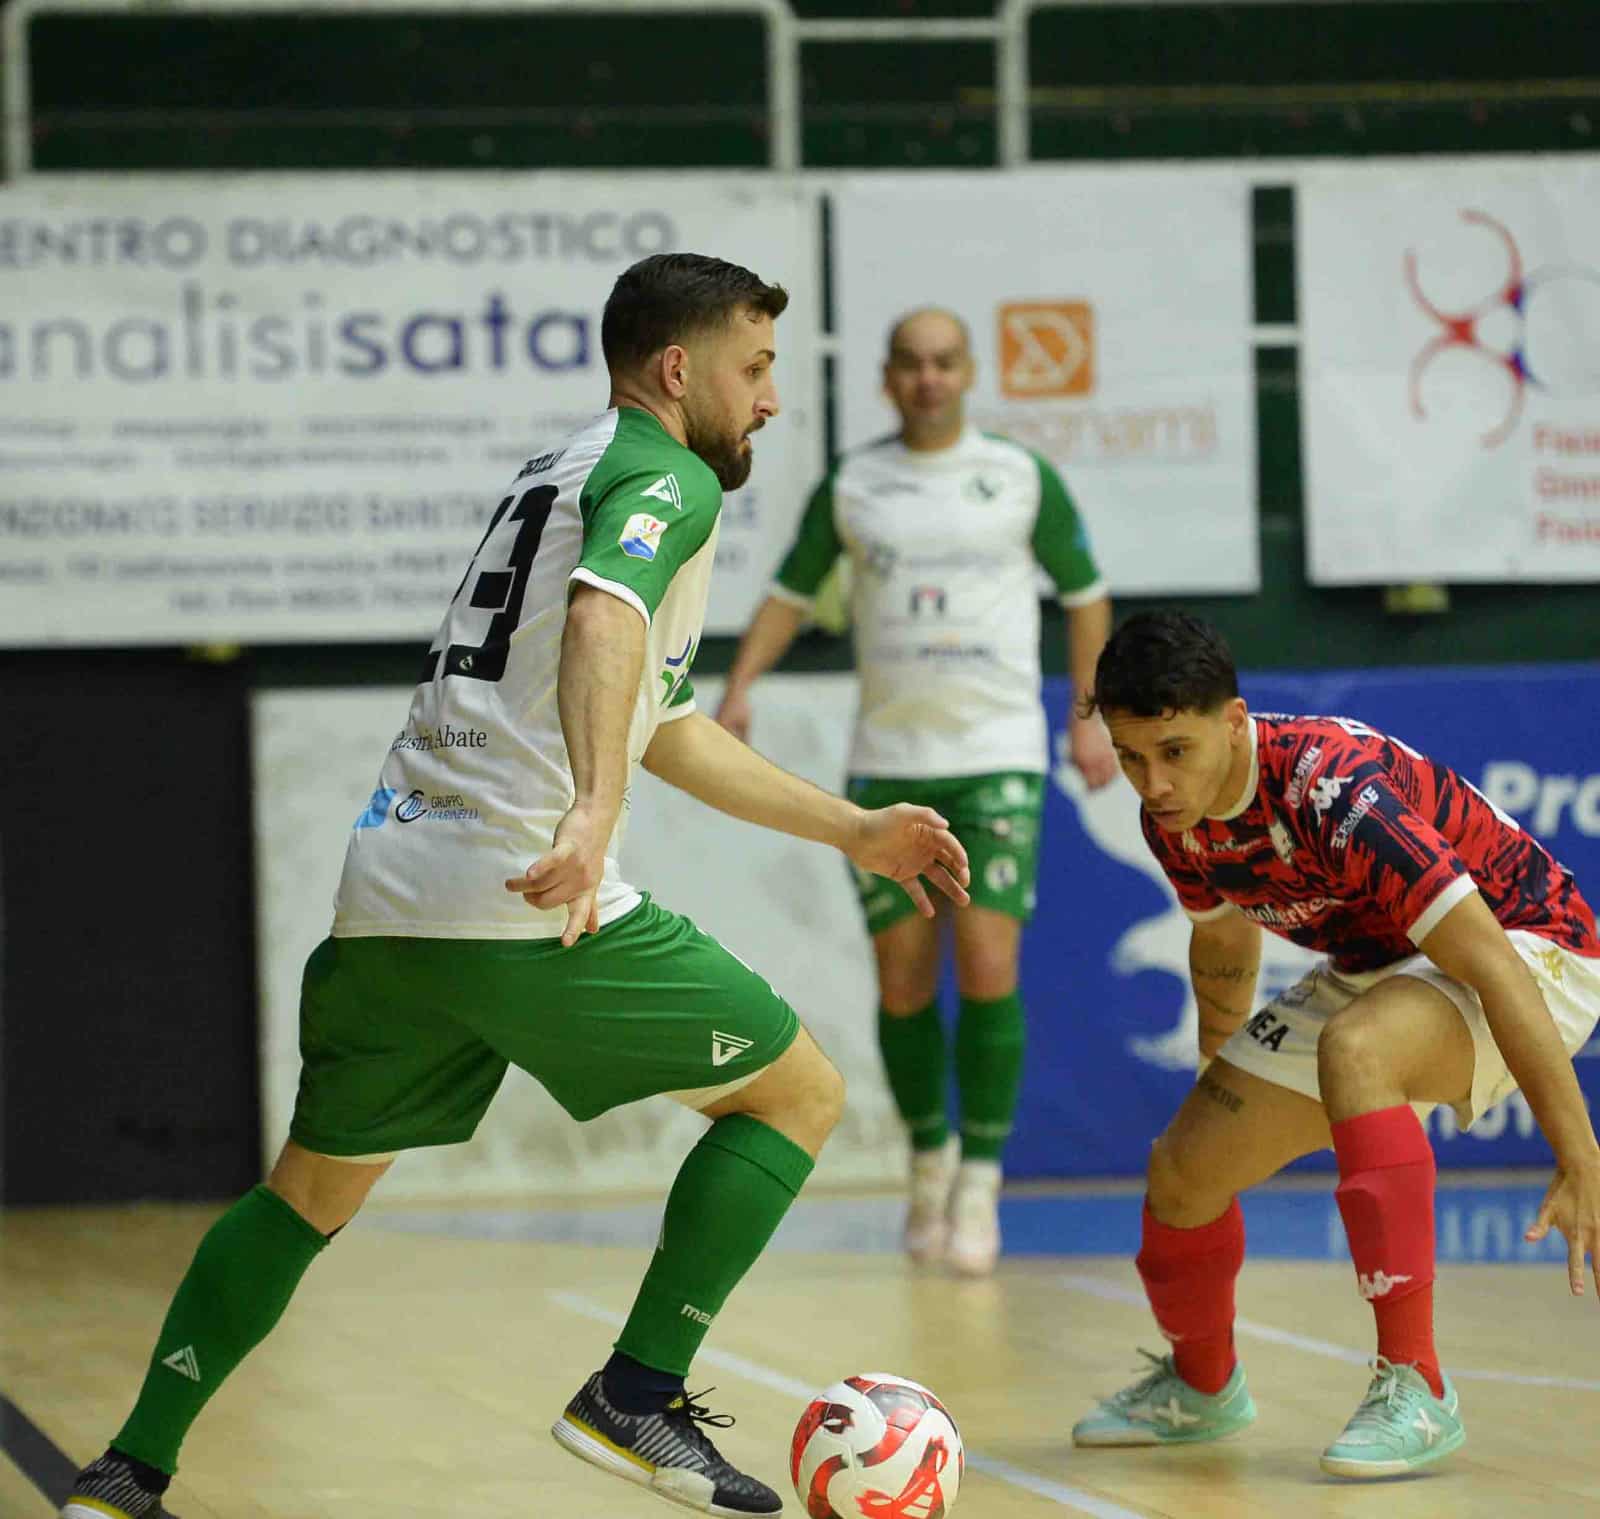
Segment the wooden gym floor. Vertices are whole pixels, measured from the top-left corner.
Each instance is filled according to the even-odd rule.
[[[1246,1200],[1254,1250],[1241,1281],[1239,1342],[1262,1417],[1244,1436],[1216,1446],[1172,1450],[1073,1451],[1066,1436],[1073,1419],[1138,1371],[1137,1346],[1161,1349],[1130,1262],[1139,1197],[1127,1187],[1007,1194],[1008,1254],[994,1280],[967,1283],[910,1267],[895,1251],[896,1199],[807,1197],[721,1316],[689,1384],[740,1421],[717,1438],[729,1456],[782,1491],[794,1516],[785,1470],[789,1432],[809,1392],[852,1371],[899,1371],[937,1389],[962,1426],[970,1463],[957,1509],[963,1519],[1242,1519],[1599,1514],[1600,1303],[1568,1297],[1557,1258],[1517,1242],[1545,1178],[1450,1179],[1440,1201],[1439,1327],[1446,1366],[1458,1377],[1469,1445],[1427,1476],[1369,1486],[1323,1478],[1315,1460],[1365,1390],[1370,1317],[1339,1254],[1326,1178],[1308,1178]],[[244,1365],[198,1422],[168,1501],[180,1519],[479,1519],[666,1519],[670,1506],[572,1459],[546,1433],[568,1397],[605,1355],[648,1256],[660,1200],[424,1209],[383,1203],[380,1196],[316,1263],[278,1330]],[[0,1517],[49,1519],[65,1473],[96,1454],[127,1411],[168,1299],[215,1208],[156,1206],[9,1211],[0,1222]]]

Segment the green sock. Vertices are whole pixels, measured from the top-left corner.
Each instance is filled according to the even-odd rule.
[[[913,1150],[937,1149],[945,1143],[948,1132],[946,1113],[946,1040],[937,1000],[910,1016],[894,1016],[880,1008],[878,1023],[879,1043],[888,1082],[899,1112],[909,1130]]]
[[[1015,993],[993,1000],[961,999],[956,1036],[956,1065],[961,1105],[962,1157],[999,1160],[1012,1128],[1020,1087],[1025,1041],[1025,1021],[1019,996]]]
[[[264,1186],[257,1186],[223,1215],[204,1236],[170,1306],[136,1405],[112,1444],[117,1450],[170,1474],[176,1471],[179,1446],[206,1402],[244,1357],[276,1324],[310,1263],[328,1240],[286,1202]]]
[[[667,1200],[660,1241],[615,1349],[654,1369],[683,1376],[726,1298],[757,1259],[813,1168],[813,1157],[783,1134],[746,1114],[733,1114],[717,1120],[684,1160]]]

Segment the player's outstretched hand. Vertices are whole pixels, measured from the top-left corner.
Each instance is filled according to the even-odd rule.
[[[743,742],[748,743],[751,729],[752,715],[748,696],[741,692],[728,692],[716,711],[715,721],[721,726]]]
[[[896,881],[906,891],[921,914],[931,918],[935,908],[920,877],[924,876],[955,903],[964,907],[970,900],[967,891],[970,874],[966,852],[944,818],[930,808],[904,803],[862,812],[858,821],[856,837],[844,851],[856,866]]]
[[[1595,1270],[1597,1291],[1600,1291],[1600,1160],[1592,1160],[1575,1169],[1558,1168],[1532,1226],[1526,1231],[1525,1238],[1530,1244],[1543,1240],[1553,1226],[1563,1237],[1568,1247],[1569,1290],[1576,1297],[1584,1294],[1585,1256],[1589,1257]]]
[[[1074,718],[1070,726],[1068,737],[1071,762],[1079,771],[1091,791],[1100,789],[1114,779],[1120,770],[1109,732],[1097,716],[1086,718]]]
[[[547,911],[564,905],[569,913],[560,941],[569,948],[584,932],[595,933],[599,927],[597,897],[604,870],[609,830],[603,833],[587,808],[577,804],[564,815],[555,832],[552,848],[527,868],[523,876],[506,879],[504,889],[522,896],[529,906]]]

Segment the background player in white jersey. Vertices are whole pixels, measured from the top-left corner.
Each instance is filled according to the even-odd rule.
[[[695,254],[647,258],[620,277],[603,313],[602,338],[612,386],[609,411],[528,463],[499,504],[450,606],[369,806],[352,831],[331,935],[307,961],[301,1003],[302,1076],[289,1138],[267,1182],[236,1204],[206,1234],[168,1312],[136,1407],[104,1456],[81,1473],[64,1513],[74,1519],[156,1517],[185,1433],[222,1380],[274,1326],[311,1261],[355,1213],[398,1150],[468,1139],[512,1062],[536,1076],[576,1119],[665,1092],[713,1120],[673,1185],[653,1259],[611,1359],[574,1396],[553,1432],[574,1453],[688,1506],[725,1515],[779,1513],[777,1493],[725,1461],[700,1427],[708,1413],[685,1393],[684,1373],[715,1315],[777,1226],[841,1111],[843,1084],[782,998],[718,943],[625,883],[616,864],[631,779],[637,765],[732,815],[841,848],[860,870],[887,872],[932,913],[919,871],[964,902],[965,854],[937,812],[907,805],[869,813],[778,770],[695,710],[689,672],[704,617],[722,493],[749,477],[752,433],[776,414],[774,324],[788,297],[747,270]]]
[[[815,490],[775,584],[742,641],[717,718],[737,734],[749,736],[749,686],[789,648],[838,556],[849,555],[856,659],[861,685],[848,794],[866,806],[918,796],[941,808],[971,853],[973,906],[956,917],[952,934],[960,1004],[954,1055],[961,1114],[960,1169],[947,1136],[947,1053],[936,995],[942,956],[938,925],[914,915],[908,897],[892,884],[862,874],[858,884],[878,966],[880,1043],[888,1079],[914,1148],[906,1247],[921,1262],[946,1257],[956,1270],[981,1275],[992,1269],[1000,1246],[997,1209],[1001,1155],[1012,1124],[1023,1063],[1025,1024],[1017,986],[1021,931],[1032,910],[1048,736],[1041,700],[1036,563],[1051,574],[1067,610],[1069,668],[1077,690],[1087,690],[1110,624],[1109,604],[1077,513],[1057,473],[1042,457],[967,425],[964,403],[975,372],[966,326],[950,312],[925,308],[899,319],[889,336],[883,388],[901,418],[898,434],[848,454]],[[1093,787],[1115,776],[1115,759],[1099,719],[1072,718],[1070,755]]]

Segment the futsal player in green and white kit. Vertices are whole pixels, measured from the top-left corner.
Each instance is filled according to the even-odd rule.
[[[714,940],[626,883],[616,863],[636,765],[740,818],[839,847],[859,869],[896,879],[931,914],[922,872],[955,902],[965,902],[966,855],[938,812],[909,804],[867,811],[772,767],[695,708],[689,674],[704,618],[722,494],[749,477],[752,433],[776,415],[774,324],[788,297],[747,270],[707,257],[674,253],[643,260],[619,278],[604,311],[601,336],[612,385],[608,411],[529,462],[501,500],[446,615],[370,803],[352,831],[331,934],[306,963],[301,1002],[302,1075],[288,1142],[269,1177],[210,1228],[171,1304],[134,1410],[106,1453],[80,1474],[63,1513],[73,1519],[154,1519],[191,1423],[235,1366],[272,1329],[310,1264],[354,1214],[398,1150],[467,1140],[512,1062],[536,1077],[579,1120],[665,1092],[712,1120],[672,1186],[655,1255],[611,1359],[585,1382],[554,1427],[556,1438],[581,1457],[690,1507],[720,1515],[777,1514],[777,1493],[723,1459],[704,1431],[709,1411],[688,1399],[683,1378],[706,1331],[789,1207],[842,1108],[843,1082],[779,995]]]
[[[954,1062],[960,1101],[960,1165],[947,1138],[945,1034],[936,1000],[942,949],[937,925],[914,914],[912,900],[891,882],[857,875],[879,979],[879,1040],[888,1079],[914,1149],[906,1248],[920,1262],[945,1258],[956,1271],[979,1276],[992,1270],[1000,1245],[997,1204],[1002,1150],[1011,1129],[1023,1064],[1025,1024],[1017,987],[1021,931],[1032,911],[1047,748],[1046,720],[1041,705],[1036,563],[1050,574],[1067,612],[1069,667],[1076,690],[1087,690],[1111,624],[1109,602],[1072,500],[1053,466],[1025,448],[967,425],[963,406],[975,369],[965,325],[950,312],[924,308],[894,324],[883,373],[885,392],[901,417],[899,433],[848,454],[815,490],[771,593],[744,637],[717,717],[741,738],[750,733],[749,687],[788,649],[838,556],[848,555],[860,702],[850,760],[852,800],[874,807],[915,796],[940,807],[971,854],[973,907],[954,916],[953,941],[960,1004]],[[1070,757],[1093,787],[1118,774],[1103,724],[1073,718],[1068,736]]]

